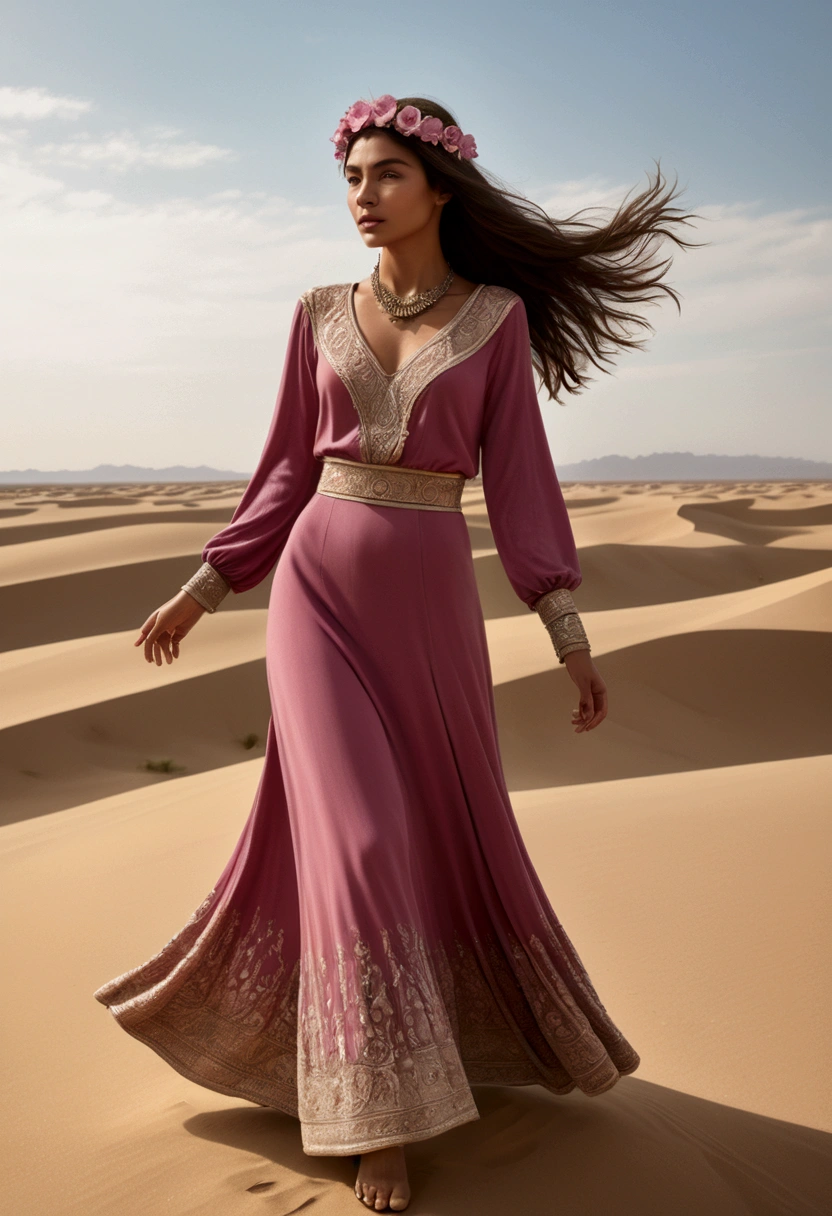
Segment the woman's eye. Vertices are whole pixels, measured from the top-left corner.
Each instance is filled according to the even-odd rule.
[[[384,177],[390,175],[397,179],[398,174],[393,171],[386,171],[380,176]],[[359,180],[355,175],[348,178],[347,179],[348,184],[352,185],[355,182]]]

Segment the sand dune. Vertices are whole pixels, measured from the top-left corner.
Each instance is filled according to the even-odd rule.
[[[420,1199],[415,1211],[448,1214],[513,1210],[519,1193],[534,1214],[548,1215],[554,1186],[562,1211],[630,1213],[821,1213],[832,1167],[828,1073],[825,854],[830,827],[814,792],[832,779],[830,757],[515,794],[514,805],[532,856],[607,1004],[644,1051],[642,1069],[604,1096],[556,1099],[542,1091],[477,1087],[481,1120],[411,1150]],[[0,863],[3,867],[4,973],[18,977],[0,996],[10,1040],[29,1043],[29,1055],[11,1072],[8,1099],[17,1116],[7,1140],[6,1190],[12,1211],[103,1215],[123,1211],[239,1212],[259,1193],[285,1216],[313,1198],[320,1212],[352,1211],[349,1163],[304,1158],[292,1119],[199,1089],[99,1017],[87,998],[100,979],[151,954],[199,902],[232,848],[254,792],[259,764],[253,761],[6,827],[0,835]],[[29,1128],[44,1126],[44,1090],[48,1090],[49,1154],[33,1171]],[[12,931],[27,907],[26,935]]]
[[[659,604],[747,590],[768,584],[796,578],[810,572],[828,570],[832,564],[832,551],[753,547],[697,548],[643,545],[601,545],[580,549],[580,560],[584,580],[575,597],[582,611],[596,611]],[[497,551],[475,553],[479,589],[485,618],[513,615],[526,616],[528,611],[507,582]]]
[[[109,530],[118,528],[160,523],[197,523],[219,528],[229,521],[233,512],[233,507],[200,509],[197,503],[183,503],[180,509],[149,512],[115,514],[100,512],[81,511],[76,506],[70,518],[63,516],[36,523],[5,526],[0,533],[0,545],[8,545],[54,538],[64,538],[88,532]]]
[[[467,488],[464,500],[492,661],[502,754],[519,823],[548,892],[615,1019],[642,1054],[642,1067],[604,1096],[555,1098],[541,1090],[476,1087],[481,1120],[409,1149],[415,1214],[482,1216],[517,1210],[536,1215],[809,1216],[832,1207],[832,1110],[829,1097],[829,789],[832,784],[832,486],[818,483],[587,484],[565,486],[585,573],[578,600],[611,696],[611,717],[597,733],[575,737],[567,727],[575,693],[536,616],[516,599],[496,554],[480,485]],[[305,1157],[293,1119],[201,1089],[114,1026],[91,996],[96,985],[158,951],[207,893],[243,829],[259,775],[269,711],[263,655],[270,579],[198,624],[172,668],[148,666],[132,644],[142,620],[195,571],[203,543],[230,517],[243,486],[6,487],[0,494],[0,764],[3,786],[0,868],[6,1103],[0,1194],[14,1216],[96,1216],[249,1212],[257,1203],[280,1215],[355,1211],[351,1161]],[[171,761],[172,772],[148,770],[147,761]]]
[[[0,585],[9,585],[35,579],[46,569],[52,577],[184,554],[192,554],[207,539],[205,525],[194,518],[192,522],[167,524],[157,527],[154,523],[129,527],[80,532],[74,535],[70,543],[60,536],[0,547]]]
[[[615,660],[616,706],[604,732],[562,744],[576,749],[571,765],[560,748],[550,760],[546,742],[568,716],[571,686],[534,614],[487,621],[504,761],[517,787],[597,779],[599,768],[609,777],[706,765],[725,755],[725,763],[826,751],[825,688],[818,684],[773,745],[761,725],[774,713],[791,665],[824,659],[829,635],[823,632],[832,608],[832,572],[825,570],[743,592],[635,609],[584,614],[597,656],[623,651]],[[270,711],[264,693],[265,613],[239,610],[229,617],[223,611],[189,636],[179,662],[159,669],[149,666],[132,644],[136,631],[15,650],[0,656],[0,678],[7,693],[0,711],[0,763],[8,772],[1,823],[169,778],[147,771],[145,764],[171,758],[181,774],[239,760],[237,741],[253,733],[264,740]],[[720,707],[682,752],[673,742],[680,733],[688,737],[691,712],[688,662],[703,673],[705,698],[724,681],[751,701]],[[771,660],[769,637],[722,641],[710,634],[737,628],[778,629],[786,631]],[[641,685],[646,669],[658,661],[665,681],[648,681],[648,712],[658,720],[645,723]],[[646,734],[651,744],[633,751],[632,738]],[[187,709],[193,700],[207,709],[193,714]],[[799,639],[814,628],[820,639]],[[235,726],[228,728],[229,705]],[[591,765],[584,761],[591,743]]]
[[[594,612],[584,610],[581,602],[582,617],[591,631],[593,652],[597,657],[619,649],[664,637],[722,628],[769,627],[782,623],[785,628],[799,631],[810,629],[827,630],[829,617],[826,608],[832,593],[832,569],[823,569],[796,578],[756,587],[745,592],[732,592],[695,599]],[[537,617],[527,611],[518,619],[517,615],[486,620],[494,683],[503,683],[537,673],[560,670],[547,635],[541,635]],[[792,599],[804,610],[796,611],[791,604]],[[584,598],[582,587],[576,596],[582,602]]]
[[[200,565],[201,540],[195,550],[182,556],[143,561],[51,577],[40,570],[38,579],[0,588],[0,632],[3,648],[15,649],[75,638],[87,638],[122,630],[137,632],[149,613],[171,597]],[[244,596],[229,596],[221,611],[267,607],[270,583],[265,580]]]
[[[578,783],[791,757],[824,754],[830,750],[829,683],[806,678],[810,671],[832,671],[832,634],[771,630],[721,630],[663,638],[602,656],[604,678],[614,690],[615,705],[603,731],[561,739],[575,697],[566,673],[555,670],[497,686],[496,693],[503,759],[511,789]]]
[[[768,507],[764,504],[758,509],[754,498],[717,502],[707,506],[686,504],[679,508],[679,516],[692,522],[697,531],[709,532],[745,543],[763,544],[793,536],[818,527],[832,525],[832,506],[795,507],[785,510]]]
[[[0,729],[139,691],[151,690],[225,667],[235,666],[265,656],[265,612],[251,609],[229,614],[217,613],[206,628],[193,630],[182,647],[187,646],[186,659],[160,669],[145,662],[142,649],[133,647],[139,629],[22,648],[0,654],[0,677],[6,695],[0,707]]]

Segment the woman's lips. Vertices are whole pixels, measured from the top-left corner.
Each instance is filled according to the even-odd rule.
[[[358,222],[360,227],[370,229],[375,227],[382,222],[385,222],[381,219],[371,219],[363,219]]]

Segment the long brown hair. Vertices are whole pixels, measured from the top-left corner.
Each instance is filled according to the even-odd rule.
[[[678,196],[677,182],[667,185],[657,160],[655,181],[630,200],[629,194],[606,223],[584,218],[594,209],[584,208],[564,219],[553,219],[540,206],[512,191],[495,175],[427,141],[403,135],[390,126],[365,128],[351,135],[341,165],[342,173],[354,141],[379,129],[420,158],[430,187],[454,194],[442,209],[439,234],[443,256],[456,273],[474,282],[503,285],[522,297],[528,316],[533,365],[551,397],[558,401],[560,392],[579,393],[592,378],[587,374],[590,363],[604,372],[619,349],[642,348],[646,339],[633,334],[639,327],[653,333],[653,326],[630,307],[671,297],[680,310],[679,293],[662,280],[673,258],[655,261],[655,244],[665,237],[684,249],[698,244],[684,239],[673,229],[698,217],[670,204]],[[412,97],[397,99],[397,112],[409,104],[441,119],[444,125],[459,125],[451,112],[431,99]]]

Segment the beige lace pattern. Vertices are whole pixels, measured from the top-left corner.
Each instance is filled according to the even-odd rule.
[[[316,344],[348,390],[359,417],[361,459],[365,462],[392,465],[400,460],[408,433],[407,426],[416,399],[435,377],[472,355],[488,341],[520,297],[509,289],[496,285],[480,284],[464,303],[452,320],[424,344],[393,374],[385,373],[360,333],[355,317],[351,282],[310,288],[300,296],[309,316]]]
[[[199,568],[181,588],[186,591],[204,608],[210,613],[215,612],[219,605],[231,589],[229,584],[219,572],[209,562],[204,562]]]
[[[578,1087],[590,1096],[603,1092],[639,1065],[639,1057],[610,1020],[561,926],[541,919],[541,932],[524,944],[512,937],[509,952],[495,939],[452,942],[429,947],[414,926],[401,924],[381,930],[373,945],[354,928],[330,957],[307,951],[302,959],[286,957],[283,931],[257,909],[245,925],[238,911],[211,892],[179,933],[152,959],[101,986],[95,994],[127,1032],[151,1047],[183,1075],[208,1088],[281,1110],[300,1119],[304,1152],[313,1155],[344,1155],[422,1139],[479,1117],[470,1088],[471,1083],[540,1084],[558,1094]]]
[[[401,466],[387,466],[364,463],[331,456],[323,456],[323,466],[317,486],[318,492],[330,496],[391,506],[442,511],[461,511],[462,493],[466,479],[463,474],[438,472]]]
[[[539,615],[549,634],[560,663],[564,662],[565,656],[577,650],[592,650],[582,622],[575,605],[571,592],[567,589],[555,589],[540,596],[531,606]]]

